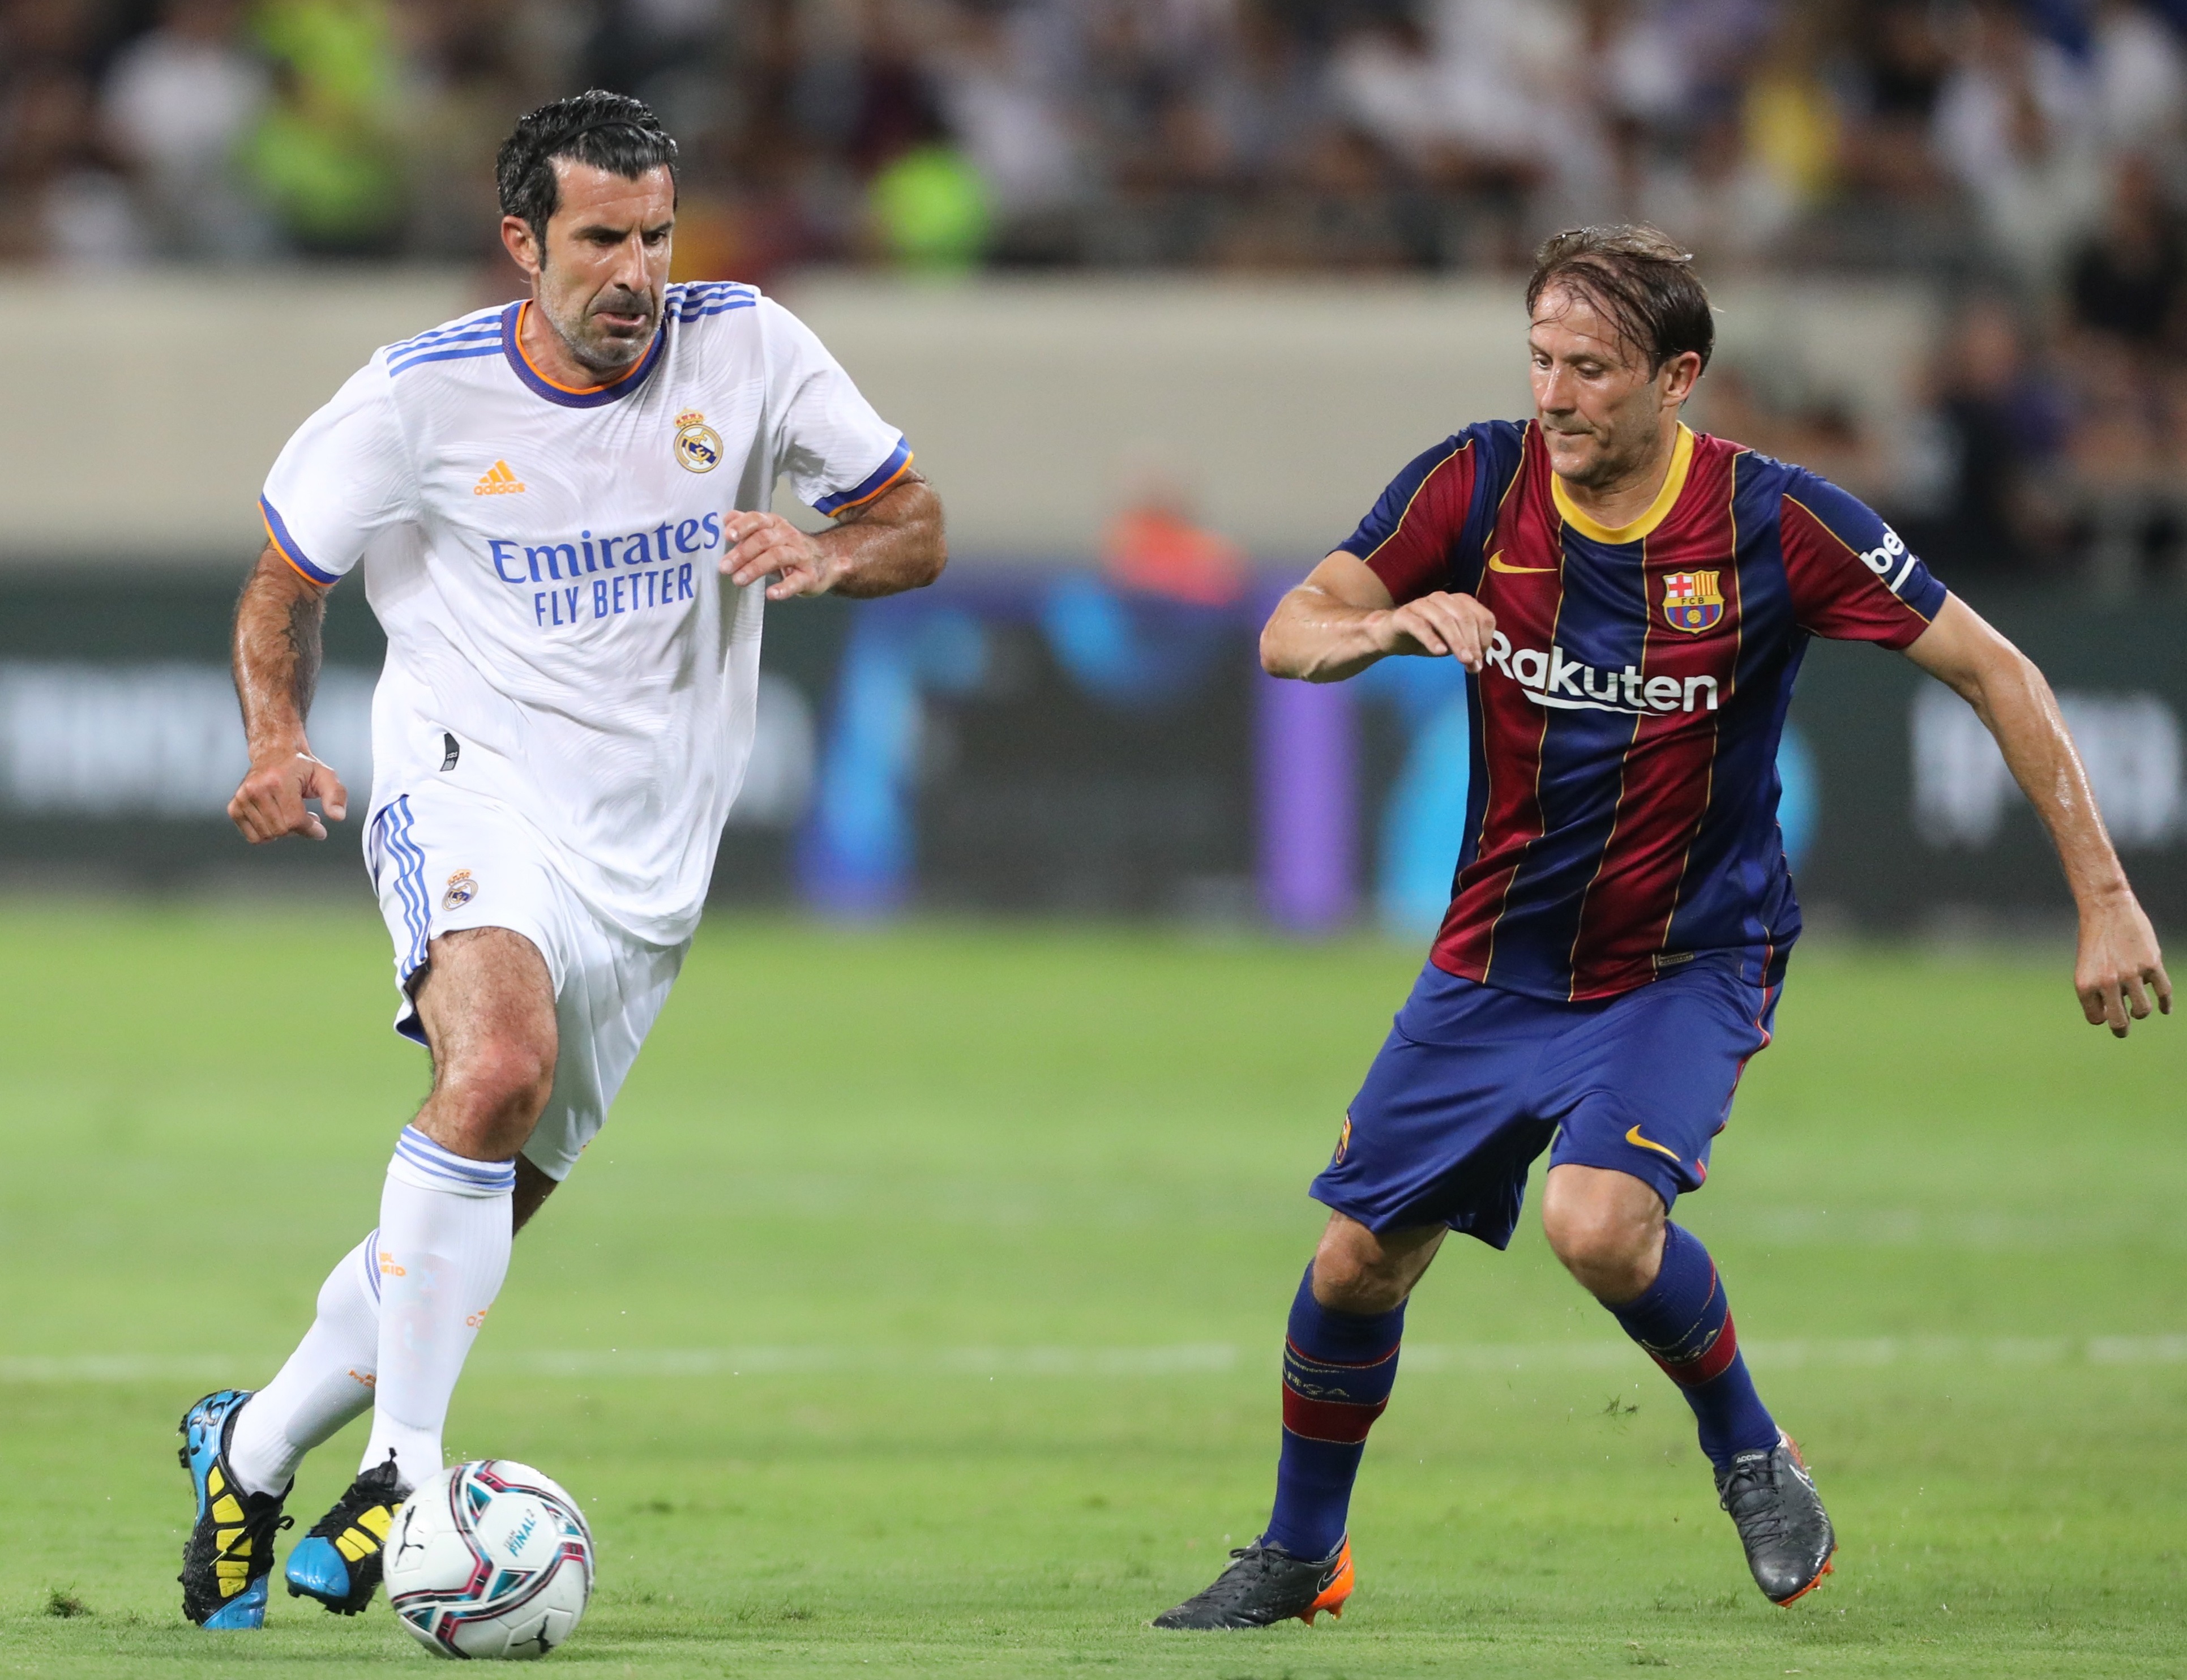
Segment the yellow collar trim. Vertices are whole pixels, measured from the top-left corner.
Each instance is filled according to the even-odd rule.
[[[1554,504],[1563,520],[1584,537],[1606,545],[1622,545],[1640,541],[1651,534],[1669,514],[1684,489],[1691,463],[1695,435],[1684,423],[1679,424],[1667,474],[1651,505],[1634,520],[1620,527],[1605,526],[1585,513],[1569,497],[1562,479],[1551,470],[1551,491]]]

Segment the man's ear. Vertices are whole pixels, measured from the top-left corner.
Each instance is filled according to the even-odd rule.
[[[535,273],[543,267],[543,253],[532,228],[524,218],[512,215],[503,217],[500,232],[504,247],[518,267],[528,274]]]
[[[1681,405],[1691,396],[1703,370],[1698,353],[1689,351],[1672,358],[1666,362],[1660,374],[1663,381],[1663,394],[1667,403]]]

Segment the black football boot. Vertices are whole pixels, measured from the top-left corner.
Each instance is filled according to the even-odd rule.
[[[1831,1570],[1836,1543],[1833,1527],[1795,1442],[1781,1431],[1778,1446],[1769,1450],[1741,1452],[1715,1475],[1721,1507],[1730,1514],[1741,1538],[1753,1578],[1766,1596],[1779,1605],[1788,1605],[1813,1589]]]
[[[1280,1548],[1259,1542],[1231,1551],[1232,1563],[1206,1590],[1155,1619],[1151,1625],[1159,1629],[1205,1630],[1258,1627],[1295,1617],[1311,1624],[1324,1610],[1340,1618],[1355,1583],[1347,1536],[1329,1557],[1318,1560],[1299,1560]]]

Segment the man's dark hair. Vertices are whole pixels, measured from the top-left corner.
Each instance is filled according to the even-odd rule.
[[[553,163],[565,157],[632,180],[664,166],[674,179],[678,148],[646,104],[630,96],[595,89],[552,102],[524,115],[498,151],[495,174],[502,212],[522,218],[532,229],[543,253],[548,224],[559,205],[559,185]]]
[[[1584,296],[1605,316],[1618,334],[1647,357],[1651,374],[1679,354],[1695,352],[1705,368],[1714,348],[1713,317],[1706,293],[1692,270],[1692,256],[1661,232],[1647,225],[1587,226],[1557,233],[1540,246],[1525,295],[1530,317],[1544,291],[1558,287]]]

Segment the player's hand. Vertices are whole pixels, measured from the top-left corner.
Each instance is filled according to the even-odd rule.
[[[781,600],[801,595],[819,595],[831,588],[841,576],[841,563],[810,534],[803,532],[782,516],[772,513],[739,512],[730,514],[725,531],[728,544],[720,570],[740,588],[769,576],[776,578],[765,591],[767,600]]]
[[[1381,651],[1387,654],[1453,656],[1468,671],[1479,672],[1496,625],[1493,613],[1471,595],[1438,591],[1387,610],[1376,626],[1376,639]]]
[[[327,829],[318,816],[307,810],[305,801],[318,798],[328,819],[340,821],[346,814],[346,789],[333,769],[306,751],[255,762],[228,806],[228,814],[246,840],[256,846],[295,834],[318,841],[327,839]]]
[[[2127,1037],[2131,1021],[2148,1018],[2153,1000],[2157,1011],[2171,1014],[2172,988],[2151,924],[2131,892],[2123,892],[2084,911],[2081,917],[2074,984],[2089,1023],[2108,1026],[2116,1037]]]

